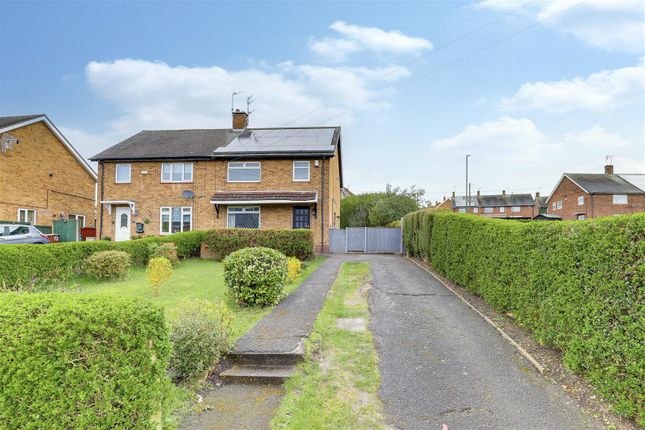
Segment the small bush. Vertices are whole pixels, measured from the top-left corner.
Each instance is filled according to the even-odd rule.
[[[269,306],[278,303],[282,296],[288,272],[287,261],[285,255],[273,249],[258,247],[256,248],[246,248],[232,253],[224,261],[224,276],[226,285],[229,291],[238,303],[242,303],[253,306]]]
[[[262,230],[254,229],[219,229],[209,231],[204,238],[204,242],[216,259],[220,260],[235,251],[250,247],[263,247],[275,249],[288,256],[296,257],[301,260],[307,259],[313,257],[313,240],[311,231],[307,229],[284,230],[278,229],[266,229]]]
[[[301,265],[302,267],[301,261],[294,257],[289,257],[288,260],[288,269],[287,282],[290,283],[294,281],[299,275],[301,271]]]
[[[127,276],[130,266],[130,256],[128,253],[121,251],[101,251],[93,254],[86,260],[85,266],[85,270],[88,275],[100,280],[110,280],[123,279]]]
[[[174,266],[179,262],[176,245],[172,242],[160,243],[155,242],[148,245],[149,256],[150,258],[159,257],[163,257],[167,258],[170,263]]]
[[[194,299],[183,301],[173,315],[170,338],[173,348],[170,362],[170,366],[177,380],[186,380],[200,376],[213,369],[223,355],[227,353],[232,344],[230,339],[234,314],[222,303],[212,303],[205,300]]]
[[[140,299],[63,293],[30,293],[0,293],[0,426],[7,429],[151,429],[172,386],[166,376],[170,347],[163,309]]]
[[[146,272],[146,275],[151,287],[153,293],[153,297],[158,297],[162,285],[169,279],[172,274],[172,266],[166,257],[155,257],[150,259]]]

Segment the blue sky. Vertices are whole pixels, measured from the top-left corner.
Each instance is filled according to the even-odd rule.
[[[243,107],[243,96],[255,95],[251,126],[343,125],[345,184],[355,192],[385,189],[385,184],[423,187],[432,201],[464,189],[464,155],[470,152],[472,189],[487,192],[550,192],[562,172],[601,172],[607,154],[611,154],[618,172],[645,172],[645,7],[640,0],[533,1],[485,0],[478,2],[177,2],[0,2],[0,115],[46,113],[84,156],[90,156],[143,129],[229,127],[231,91],[242,91],[238,107]]]

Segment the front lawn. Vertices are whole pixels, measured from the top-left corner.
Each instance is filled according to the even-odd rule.
[[[158,297],[154,298],[145,275],[145,268],[133,268],[125,281],[98,281],[88,278],[75,278],[75,283],[81,293],[88,294],[118,296],[134,296],[148,299],[163,306],[168,311],[176,307],[181,300],[188,298],[205,299],[211,301],[223,301],[235,314],[235,320],[233,326],[233,338],[237,339],[245,333],[260,319],[269,312],[271,308],[258,309],[238,306],[228,294],[224,283],[222,263],[210,260],[204,260],[196,258],[180,262],[174,269],[171,278],[164,284]],[[286,286],[286,294],[291,293],[324,261],[324,257],[319,256],[306,262],[306,266],[298,278]]]

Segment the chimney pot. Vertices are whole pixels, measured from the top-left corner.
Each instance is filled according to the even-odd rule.
[[[455,197],[455,193],[453,190],[452,195],[453,200]]]
[[[605,174],[612,175],[614,174],[614,167],[615,166],[607,164],[609,165],[605,165],[604,168]]]
[[[248,113],[236,109],[232,114],[232,128],[238,130],[244,129],[248,127]]]
[[[540,196],[540,192],[536,192],[535,195],[536,198],[539,198]]]
[[[502,195],[506,195],[506,191],[504,190],[502,190]]]
[[[477,195],[479,198],[480,194],[480,190],[477,190]]]

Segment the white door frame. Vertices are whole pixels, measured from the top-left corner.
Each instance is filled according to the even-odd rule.
[[[114,241],[122,241],[131,240],[131,208],[128,206],[117,206],[115,208]],[[122,215],[127,215],[127,223],[126,221],[127,228],[121,228],[121,221]]]

